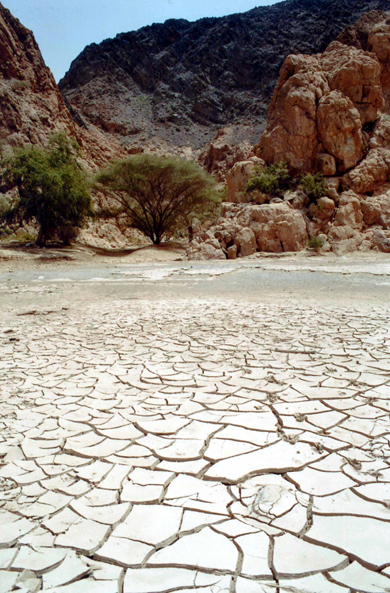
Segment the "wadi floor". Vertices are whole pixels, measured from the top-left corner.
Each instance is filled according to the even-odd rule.
[[[133,255],[79,259],[61,260],[46,252],[25,257],[16,251],[0,252],[0,591],[54,591],[58,593],[150,593],[199,591],[203,593],[331,593],[390,592],[390,257],[373,254],[343,258],[298,256],[261,257],[233,262],[193,262],[137,263]]]

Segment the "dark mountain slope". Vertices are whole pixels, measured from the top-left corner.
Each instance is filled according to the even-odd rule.
[[[213,137],[217,128],[230,125],[236,125],[238,143],[245,137],[255,142],[264,127],[268,105],[284,58],[291,53],[316,53],[322,51],[344,28],[357,20],[364,12],[375,9],[390,10],[390,0],[288,0],[273,6],[257,8],[245,13],[219,18],[207,18],[191,23],[184,20],[173,20],[143,28],[138,31],[120,34],[114,39],[88,46],[76,59],[59,86],[75,117],[81,116],[86,125],[91,122],[107,132],[119,135],[125,145],[145,144],[152,139],[156,143],[199,149]]]

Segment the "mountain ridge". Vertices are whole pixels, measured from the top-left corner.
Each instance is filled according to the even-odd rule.
[[[266,120],[268,106],[279,75],[279,71],[285,57],[292,53],[319,53],[347,27],[357,20],[365,11],[390,9],[390,2],[385,0],[287,0],[277,4],[223,17],[204,18],[193,22],[171,19],[162,24],[154,24],[132,32],[118,34],[115,38],[87,46],[72,63],[70,69],[59,84],[61,92],[74,111],[86,121],[119,138],[123,145],[133,147],[157,144],[196,151],[210,142],[219,128],[234,125],[239,126],[237,137],[243,134],[252,143],[258,141]]]

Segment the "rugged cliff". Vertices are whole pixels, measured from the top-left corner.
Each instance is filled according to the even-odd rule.
[[[64,131],[77,139],[84,149],[85,164],[92,169],[107,162],[111,158],[122,154],[122,150],[114,138],[107,138],[102,131],[92,126],[83,126],[81,121],[75,121],[67,107],[51,72],[45,63],[32,32],[23,26],[9,11],[0,4],[0,144],[16,147],[30,143],[32,144],[45,145],[52,134],[59,131]]]
[[[291,53],[314,53],[322,51],[348,25],[352,24],[367,10],[389,8],[388,0],[288,0],[272,6],[256,8],[248,12],[221,18],[204,19],[191,23],[184,20],[173,20],[143,28],[136,32],[122,33],[114,39],[90,45],[74,60],[69,71],[59,85],[64,97],[86,124],[92,123],[111,134],[120,137],[124,145],[158,146],[162,150],[178,147],[185,153],[201,148],[214,137],[217,128],[235,125],[237,143],[246,139],[253,144],[258,140],[265,124],[267,110],[284,58]]]
[[[71,134],[75,134],[75,125],[65,105],[51,72],[46,66],[32,32],[27,29],[5,8],[0,3],[0,112],[1,116],[0,137],[1,141],[11,145],[18,146],[28,142],[42,144],[46,142],[49,135],[56,131],[65,130]]]
[[[256,155],[234,165],[227,174],[229,200],[237,203],[223,206],[221,219],[217,226],[199,234],[188,252],[191,258],[246,256],[258,251],[299,251],[309,244],[341,254],[349,251],[374,249],[390,253],[390,20],[390,12],[373,11],[364,15],[355,25],[348,28],[319,55],[291,55],[286,58],[270,105],[267,126],[255,151]],[[248,193],[243,191],[254,169],[286,162],[292,176],[289,191],[275,190],[273,194],[266,185],[258,185],[256,192]],[[324,187],[319,178],[307,177],[307,172],[324,174]],[[303,173],[309,186],[301,182]]]

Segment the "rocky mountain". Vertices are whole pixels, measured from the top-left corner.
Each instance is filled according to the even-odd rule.
[[[238,144],[246,140],[253,144],[257,142],[265,125],[267,110],[284,58],[291,53],[320,53],[347,26],[355,22],[367,10],[389,8],[389,0],[288,0],[271,6],[256,8],[248,12],[220,18],[207,18],[194,22],[183,20],[171,20],[132,32],[119,34],[116,38],[90,45],[74,60],[69,71],[59,85],[62,93],[76,120],[86,126],[95,125],[110,135],[118,137],[124,146],[158,147],[163,151],[173,149],[188,155],[194,150],[204,147],[215,135],[217,129],[228,126],[232,129],[231,140]]]
[[[323,250],[343,254],[349,251],[372,249],[390,253],[390,12],[373,11],[364,15],[355,25],[349,27],[320,54],[310,56],[301,54],[287,56],[270,105],[267,126],[253,154],[244,161],[235,163],[226,176],[230,203],[223,205],[221,218],[216,226],[200,232],[191,245],[188,255],[194,259],[235,257],[250,255],[258,251],[280,252],[302,250],[309,244]],[[274,185],[271,192],[269,184],[271,171],[265,167],[281,162],[288,164],[289,188]],[[253,192],[244,191],[253,171],[264,180]],[[317,173],[322,173],[322,177],[313,177]]]
[[[64,130],[71,134],[76,134],[76,126],[65,105],[51,72],[46,66],[32,32],[27,29],[5,8],[0,3],[0,113],[1,117],[0,140],[4,143],[15,146],[19,146],[25,143],[44,144],[50,134],[56,131]]]
[[[84,149],[85,164],[92,169],[107,162],[111,158],[122,154],[122,150],[114,138],[107,139],[99,129],[91,126],[88,131],[73,118],[67,107],[50,70],[45,63],[32,32],[25,27],[4,7],[0,3],[0,141],[3,146],[18,147],[26,144],[45,145],[53,133],[63,131],[76,138]]]

